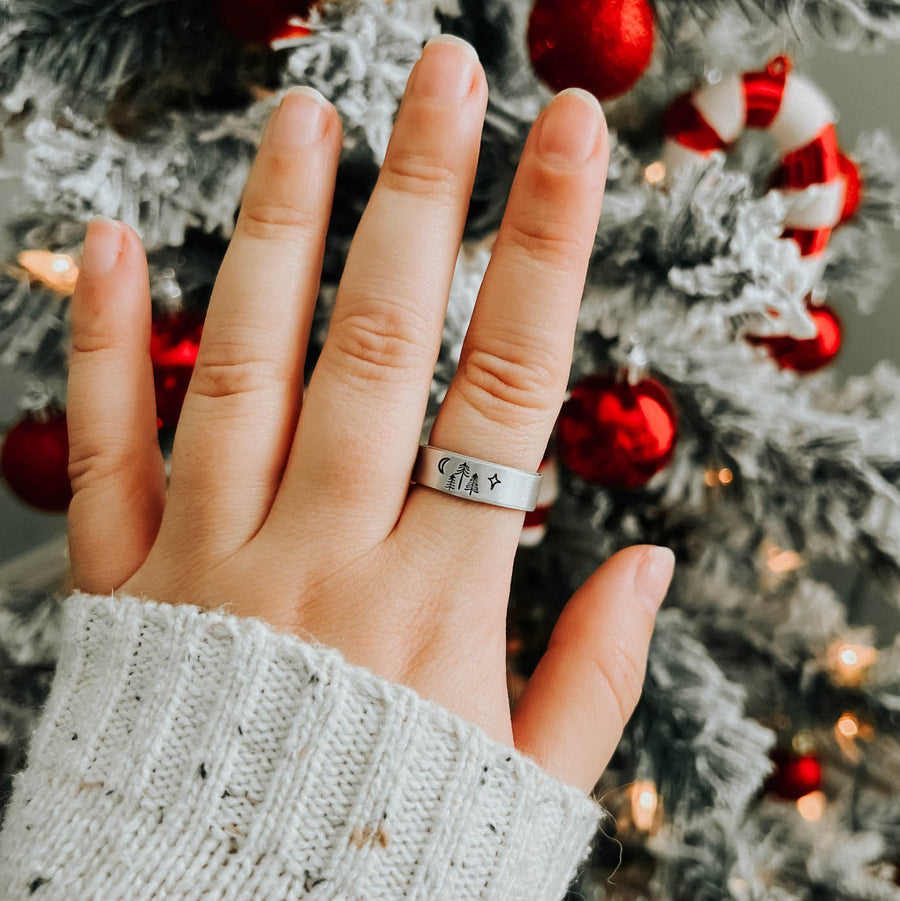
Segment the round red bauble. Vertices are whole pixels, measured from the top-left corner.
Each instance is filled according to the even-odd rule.
[[[815,337],[808,339],[800,339],[790,336],[754,336],[749,339],[753,344],[765,346],[774,360],[783,368],[792,369],[798,372],[809,373],[820,369],[832,361],[840,352],[843,336],[842,323],[836,312],[826,305],[808,305],[808,311],[815,324],[817,332]]]
[[[5,438],[0,457],[0,470],[11,490],[24,502],[38,509],[51,512],[66,512],[72,497],[71,485],[68,474],[68,458],[69,448],[65,411],[40,412],[27,415],[10,429]]]
[[[204,319],[201,313],[181,311],[154,320],[152,324],[150,354],[153,367],[157,412],[160,428],[174,428],[177,423],[197,357]]]
[[[646,69],[652,53],[654,40],[653,16],[647,0],[536,0],[530,16],[528,31],[528,46],[533,66],[539,77],[555,90],[576,87],[588,90],[602,101],[623,93],[633,86]]]
[[[634,488],[644,485],[667,464],[675,448],[677,416],[674,402],[667,389],[654,379],[646,379],[634,385],[605,375],[592,375],[580,381],[572,388],[569,398],[562,407],[557,427],[559,457],[575,473],[587,481],[611,488]]]
[[[241,39],[250,44],[266,46],[276,41],[304,36],[311,33],[295,20],[307,18],[317,0],[212,0],[224,25]]]
[[[775,748],[770,755],[776,767],[766,781],[765,788],[782,798],[788,800],[795,800],[811,792],[819,789],[821,785],[822,771],[820,762],[816,754],[798,754],[788,748]]]
[[[862,196],[862,180],[856,164],[841,151],[838,156],[839,170],[845,181],[845,186],[844,200],[839,222],[843,223],[852,217],[858,209]]]

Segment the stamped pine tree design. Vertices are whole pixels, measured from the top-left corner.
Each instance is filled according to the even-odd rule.
[[[465,462],[460,463],[455,472],[451,474],[447,482],[446,487],[447,490],[464,490],[462,487],[462,483],[465,478],[470,475],[470,470],[468,464]],[[457,476],[459,476],[459,486],[457,486]]]
[[[479,493],[478,484],[478,477],[477,473],[473,473],[465,487],[461,489],[467,491],[471,496],[475,493]]]

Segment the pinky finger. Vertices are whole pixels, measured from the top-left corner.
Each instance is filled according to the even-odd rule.
[[[667,591],[674,567],[674,556],[669,549],[639,545],[616,553],[587,580],[565,607],[555,627],[548,646],[511,718],[516,747],[557,778],[590,792],[610,760],[642,691],[648,650],[657,611]]]
[[[73,494],[68,513],[68,540],[73,582],[76,587],[96,594],[112,591],[128,579],[144,561],[159,529],[166,495],[166,475],[157,435],[154,383],[149,353],[151,310],[147,261],[139,236],[124,224],[100,217],[91,221],[86,234],[82,263],[71,306],[72,346],[67,389],[67,414],[69,445],[69,473]]]

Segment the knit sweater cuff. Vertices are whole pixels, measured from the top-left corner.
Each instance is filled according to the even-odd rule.
[[[560,898],[589,850],[591,837],[608,812],[582,792],[551,777],[533,761],[443,707],[346,661],[338,651],[277,632],[261,620],[131,597],[74,593],[63,604],[63,643],[52,691],[32,741],[27,770],[18,776],[0,845],[0,895],[8,899],[205,897],[250,899],[313,898],[508,899],[542,901]]]

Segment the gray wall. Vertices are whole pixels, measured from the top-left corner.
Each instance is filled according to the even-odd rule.
[[[832,99],[840,112],[839,133],[844,146],[852,147],[858,134],[881,126],[892,135],[895,144],[900,145],[900,109],[895,88],[900,70],[900,51],[896,48],[882,55],[840,55],[823,51],[800,63],[800,67],[814,78]],[[835,365],[839,372],[847,374],[865,372],[878,359],[889,358],[900,365],[900,351],[896,338],[900,331],[900,280],[896,280],[874,316],[861,317],[852,309],[840,309],[846,325],[844,352]],[[64,515],[39,513],[21,505],[0,480],[0,561],[17,556],[46,540],[66,533]],[[15,404],[22,382],[16,374],[0,370],[0,433],[17,418]],[[0,181],[0,220],[9,207],[17,190],[15,179]],[[8,169],[17,170],[21,151],[14,145],[7,145],[7,163]],[[0,239],[0,258],[6,259],[11,251],[2,235]],[[900,235],[894,234],[892,247],[900,255]]]

